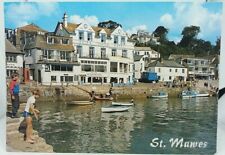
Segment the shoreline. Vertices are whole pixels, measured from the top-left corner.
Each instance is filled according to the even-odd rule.
[[[87,100],[91,99],[89,93],[94,90],[96,94],[104,94],[108,93],[111,86],[110,84],[102,84],[104,85],[99,84],[93,85],[94,84],[86,85],[76,85],[60,86],[56,86],[32,85],[34,86],[30,85],[23,84],[21,86],[20,101],[21,103],[26,102],[27,99],[30,95],[30,90],[36,88],[40,89],[41,93],[41,97],[40,100],[49,101],[61,100],[65,101],[78,100]],[[182,91],[183,90],[187,89],[187,87],[169,87],[165,86],[161,83],[137,83],[136,85],[124,86],[116,86],[112,87],[112,92],[114,99],[130,99],[147,98],[147,96],[150,96],[160,91],[164,91],[167,92],[169,97],[177,97]],[[204,87],[203,85],[204,81],[201,81],[194,87],[191,88],[199,91],[208,92],[211,96],[215,95],[215,92],[211,91],[209,87]],[[218,85],[218,81],[213,81],[213,86],[217,87]],[[9,97],[8,100],[10,100]]]
[[[28,143],[25,141],[24,140],[24,135],[26,128],[25,122],[23,117],[16,118],[12,118],[7,116],[6,119],[6,151],[9,152],[43,152],[50,153],[54,152],[52,146],[46,143],[45,139],[39,136],[37,131],[35,130],[33,130],[33,134],[35,139],[35,143],[33,144]],[[25,105],[23,104],[21,104],[18,112],[20,115],[21,111],[22,110],[23,110]],[[10,106],[7,106],[8,111],[10,111]]]

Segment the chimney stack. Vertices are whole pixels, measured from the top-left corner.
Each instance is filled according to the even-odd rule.
[[[67,20],[68,17],[65,11],[63,18],[63,23],[64,27],[67,27],[67,23],[68,25]]]

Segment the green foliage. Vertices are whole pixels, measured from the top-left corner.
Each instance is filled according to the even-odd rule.
[[[219,54],[220,48],[220,38],[217,39],[216,44],[215,46],[211,44],[211,42],[203,40],[204,39],[197,39],[197,37],[200,32],[200,27],[196,26],[188,26],[183,28],[182,34],[183,36],[180,42],[177,45],[174,41],[170,41],[167,39],[167,35],[169,31],[169,30],[162,26],[160,26],[156,28],[156,30],[152,33],[156,36],[154,37],[159,37],[159,39],[160,45],[157,45],[150,42],[146,43],[140,43],[136,42],[136,46],[146,46],[150,47],[161,54],[161,57],[166,59],[168,58],[170,54],[192,55],[199,56],[197,57],[202,57],[211,55],[215,55]]]

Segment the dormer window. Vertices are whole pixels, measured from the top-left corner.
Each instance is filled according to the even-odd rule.
[[[84,40],[84,32],[80,31],[79,34],[79,40]]]
[[[54,38],[50,37],[47,37],[47,43],[50,44],[54,44]]]
[[[118,36],[114,36],[114,44],[118,44]]]
[[[88,41],[92,41],[92,33],[88,33],[87,38]]]
[[[69,44],[69,39],[62,39],[62,44]]]
[[[106,42],[106,34],[103,34],[102,32],[100,39],[101,37],[101,42]]]

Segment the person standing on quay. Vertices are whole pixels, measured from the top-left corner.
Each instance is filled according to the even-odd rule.
[[[33,144],[34,143],[34,139],[32,135],[33,135],[33,130],[32,119],[31,115],[34,114],[35,117],[38,121],[38,116],[40,112],[40,111],[36,109],[34,104],[35,104],[36,99],[40,96],[39,90],[38,89],[33,91],[32,92],[32,96],[29,97],[27,101],[25,109],[23,113],[24,118],[26,122],[26,132],[25,136],[26,138],[26,142]]]
[[[20,89],[19,82],[18,74],[16,73],[12,75],[12,79],[9,86],[11,96],[12,108],[12,118],[18,117],[17,113],[20,105],[19,100],[19,93]]]

